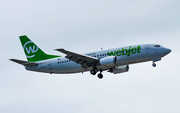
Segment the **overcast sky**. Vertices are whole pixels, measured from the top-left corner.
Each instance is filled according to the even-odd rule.
[[[1,53],[0,78],[0,113],[77,113],[180,113],[180,71],[179,67],[180,61],[180,54],[179,50],[180,46],[180,0],[52,0],[0,0],[0,49]],[[26,71],[22,66],[7,60],[11,58],[26,60],[26,58],[19,40],[19,36],[25,34],[44,51],[50,54],[65,55],[53,50],[59,48],[63,48],[80,53],[85,53],[100,50],[101,46],[104,49],[127,46],[138,44],[145,44],[150,43],[162,45],[173,50],[172,52],[157,63],[157,67],[152,67],[152,62],[147,62],[138,64],[130,65],[130,70],[126,73],[113,75],[107,72],[103,72],[104,78],[101,80],[87,72],[82,75],[81,73],[64,75],[66,74],[53,75]]]

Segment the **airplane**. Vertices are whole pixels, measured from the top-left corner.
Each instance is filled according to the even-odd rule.
[[[171,52],[171,49],[169,49],[158,44],[148,44],[134,45],[123,47],[105,50],[104,50],[82,54],[63,49],[64,48],[54,49],[57,51],[66,54],[66,56],[64,57],[56,55],[51,55],[44,52],[34,43],[25,35],[21,36],[19,36],[20,40],[28,61],[26,61],[15,59],[9,59],[14,62],[15,62],[24,66],[26,70],[54,74],[63,74],[76,73],[90,71],[91,74],[94,75],[99,72],[98,76],[99,80],[103,78],[103,76],[102,72],[105,71],[115,74],[123,73],[129,71],[129,65],[131,64],[144,62],[148,61],[152,61],[152,66],[156,68],[156,66],[155,62],[160,61],[162,57],[163,57]]]

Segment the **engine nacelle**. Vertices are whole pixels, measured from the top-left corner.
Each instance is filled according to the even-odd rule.
[[[117,61],[117,58],[114,56],[110,56],[100,59],[99,64],[100,62],[100,66],[107,66],[107,67],[111,66],[115,66]]]
[[[115,67],[110,69],[109,72],[116,74],[126,72],[130,71],[129,70],[129,66],[127,65],[123,65],[125,66],[121,66]]]

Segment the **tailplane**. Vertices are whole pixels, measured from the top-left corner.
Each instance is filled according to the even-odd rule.
[[[44,52],[34,43],[25,35],[19,37],[23,48],[26,55],[28,61],[31,62],[35,62],[45,60],[55,58],[60,57],[62,56],[50,55],[49,55]]]
[[[38,64],[39,63],[34,63],[21,60],[15,59],[9,59],[12,61],[19,64],[26,66],[37,66]]]

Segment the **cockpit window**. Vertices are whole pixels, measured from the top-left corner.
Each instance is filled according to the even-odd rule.
[[[161,47],[161,46],[157,44],[158,45],[153,46],[156,47]]]

